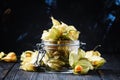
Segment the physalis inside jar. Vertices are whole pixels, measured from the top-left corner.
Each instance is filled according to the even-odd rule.
[[[42,60],[43,60],[44,64],[45,64],[47,69],[50,70],[60,71],[64,69],[63,68],[70,66],[69,65],[69,54],[72,50],[73,53],[73,50],[76,54],[78,51],[79,45],[79,41],[77,40],[75,41],[63,40],[61,41],[42,41],[42,43],[44,46],[44,48],[46,52]]]

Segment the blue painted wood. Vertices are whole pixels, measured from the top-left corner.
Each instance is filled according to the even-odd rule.
[[[14,65],[16,63],[12,63],[0,62],[0,80],[4,79],[7,75],[11,69]]]

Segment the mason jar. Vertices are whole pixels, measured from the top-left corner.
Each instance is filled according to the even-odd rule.
[[[42,61],[44,64],[46,68],[46,69],[52,71],[50,70],[55,71],[60,71],[64,69],[64,68],[68,68],[69,66],[69,54],[74,51],[74,53],[78,53],[78,49],[80,45],[80,44],[79,40],[72,41],[70,40],[60,40],[56,41],[42,41],[41,43],[43,46],[44,51],[45,49],[45,54],[42,59]]]

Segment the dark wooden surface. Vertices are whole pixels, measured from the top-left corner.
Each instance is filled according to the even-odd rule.
[[[27,72],[19,69],[20,64],[19,62],[15,63],[10,63],[0,62],[0,80],[120,80],[120,61],[119,63],[120,59],[119,60],[120,56],[119,54],[106,54],[102,56],[107,60],[107,62],[104,66],[97,70],[91,71],[87,74],[85,75],[75,75],[71,73],[54,73],[38,72]]]

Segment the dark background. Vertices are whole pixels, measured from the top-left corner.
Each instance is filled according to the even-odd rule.
[[[8,52],[11,51],[15,51],[15,52],[20,54],[22,52],[26,50],[33,50],[36,48],[35,45],[36,43],[41,42],[41,36],[42,32],[44,29],[48,29],[50,28],[52,24],[50,18],[52,16],[56,19],[65,23],[69,25],[74,25],[81,33],[79,39],[81,41],[86,43],[88,45],[84,46],[80,46],[85,50],[89,50],[92,49],[97,45],[103,45],[98,50],[103,53],[107,54],[111,53],[112,54],[119,54],[120,50],[120,23],[120,15],[119,17],[120,11],[120,0],[0,0],[0,51]]]

